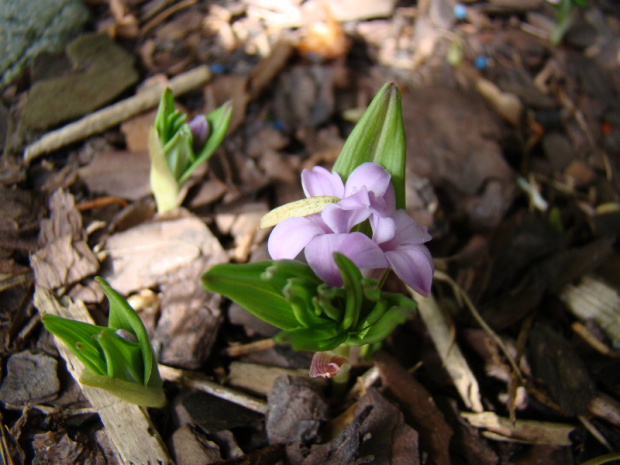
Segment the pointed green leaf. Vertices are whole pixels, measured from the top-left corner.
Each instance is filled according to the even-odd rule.
[[[285,298],[289,301],[296,319],[301,325],[309,327],[323,323],[324,321],[321,317],[316,314],[313,302],[313,298],[316,293],[316,286],[312,287],[307,285],[307,282],[299,278],[291,278],[284,287],[282,293]]]
[[[153,387],[145,386],[127,381],[98,375],[86,370],[82,374],[79,380],[82,384],[98,388],[103,389],[120,398],[127,402],[147,407],[161,408],[165,406],[167,401],[162,387]]]
[[[50,314],[43,314],[41,318],[46,329],[60,339],[82,363],[95,373],[102,374],[106,373],[105,359],[102,352],[94,338],[95,335],[105,328],[103,327],[64,318]],[[94,354],[100,355],[96,358]]]
[[[190,165],[179,179],[179,183],[184,183],[198,166],[207,161],[219,146],[224,138],[228,130],[232,116],[232,104],[229,100],[216,110],[205,115],[211,131],[206,143],[200,152],[196,157],[194,162]]]
[[[106,357],[107,375],[112,378],[120,379],[139,384],[145,385],[144,378],[144,366],[143,359],[139,343],[134,343],[115,334],[113,328],[106,328],[99,333],[96,337],[97,341],[100,345]]]
[[[412,313],[411,309],[403,307],[392,307],[375,323],[367,328],[360,331],[350,336],[345,342],[350,345],[356,346],[378,342],[384,339],[391,334],[395,327],[402,323],[413,314]]]
[[[107,368],[105,356],[101,348],[97,343],[97,347],[90,344],[76,343],[74,352],[72,351],[85,366],[94,372],[101,375],[107,375]]]
[[[280,344],[288,344],[292,346],[294,350],[303,350],[319,352],[330,350],[340,345],[347,337],[347,332],[339,332],[337,324],[331,325],[323,325],[319,327],[305,328],[299,328],[293,329],[279,333],[273,339]]]
[[[135,335],[138,341],[143,362],[143,367],[142,384],[152,386],[161,386],[162,382],[157,367],[157,362],[152,349],[147,331],[140,317],[121,295],[110,286],[103,278],[97,277],[96,279],[101,286],[104,293],[108,299],[110,307],[108,326],[114,330],[119,329],[124,329]]]
[[[202,279],[204,287],[210,292],[218,293],[235,302],[245,309],[259,318],[281,329],[291,329],[299,326],[289,302],[283,297],[281,290],[277,290],[261,277],[269,267],[274,265],[274,261],[264,261],[246,264],[222,264],[216,265],[203,274]]]
[[[163,149],[167,163],[172,174],[178,184],[181,185],[183,183],[179,181],[191,163],[193,156],[192,142],[193,138],[191,130],[187,124],[183,124],[182,126],[166,144]]]
[[[260,276],[273,287],[276,291],[280,292],[291,278],[298,278],[303,280],[315,287],[324,283],[316,275],[308,265],[298,260],[283,259],[281,260],[271,261],[272,265],[266,267],[264,273]]]
[[[387,301],[381,300],[375,304],[375,305],[367,315],[362,317],[358,323],[357,328],[361,330],[370,326],[376,323],[380,319],[381,319],[389,307]]]
[[[406,146],[403,122],[400,91],[394,83],[388,83],[381,88],[348,138],[333,167],[333,171],[337,173],[345,180],[357,166],[365,162],[373,162],[381,164],[391,174],[396,196],[396,209],[405,208],[405,176]]]
[[[346,330],[357,325],[357,323],[363,301],[363,293],[361,285],[362,275],[360,271],[351,260],[339,253],[334,253],[334,259],[343,280],[343,287],[346,293],[346,298],[344,315],[342,321],[342,329]]]
[[[180,205],[180,186],[173,174],[168,163],[162,144],[153,126],[149,131],[148,140],[148,149],[151,162],[150,171],[150,186],[156,201],[158,213],[161,213],[172,210]]]

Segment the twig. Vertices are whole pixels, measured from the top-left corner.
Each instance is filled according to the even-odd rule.
[[[232,345],[226,348],[223,352],[225,356],[232,357],[237,357],[251,353],[270,349],[274,347],[276,343],[270,338],[261,340],[260,340],[245,344],[238,344]]]
[[[84,211],[97,208],[101,208],[108,205],[112,204],[116,204],[123,208],[129,205],[127,201],[119,197],[109,196],[100,197],[90,200],[83,201],[75,205],[78,211]]]
[[[101,389],[88,386],[81,385],[82,391],[94,409],[99,415],[111,444],[115,450],[119,462],[123,464],[172,464],[172,460],[169,455],[149,416],[145,410],[136,405],[127,403]],[[93,324],[92,320],[82,301],[72,302],[68,299],[58,300],[46,290],[38,286],[35,290],[34,300],[35,306],[40,312],[44,312]],[[66,362],[67,368],[73,377],[77,380],[82,369],[82,364],[60,340],[57,344],[59,352]]]
[[[267,403],[263,401],[213,382],[207,379],[203,375],[166,366],[160,364],[159,368],[162,379],[179,383],[191,388],[199,390],[231,402],[262,414],[266,414],[268,409]]]
[[[181,10],[197,3],[197,0],[184,0],[173,5],[167,9],[161,12],[156,16],[150,20],[142,27],[141,34],[143,37],[149,32],[156,26],[170,16],[176,13]]]
[[[607,440],[603,435],[596,427],[585,415],[580,415],[577,417],[582,424],[590,434],[598,440],[600,444],[604,446],[608,451],[613,452],[613,448]]]
[[[446,321],[433,296],[426,298],[409,289],[411,294],[418,304],[418,311],[427,328],[446,369],[466,406],[475,412],[482,412],[483,410],[478,382],[458,346],[454,344]]]
[[[474,318],[481,327],[494,341],[498,346],[506,358],[511,367],[522,383],[523,383],[523,377],[519,368],[502,340],[484,320],[475,307],[466,292],[460,288],[457,283],[452,280],[447,274],[440,271],[435,271],[435,277],[450,284],[455,292],[461,297]]]
[[[131,117],[157,106],[164,88],[169,87],[175,95],[180,95],[205,83],[211,78],[208,66],[204,65],[172,78],[169,82],[156,85],[148,88],[136,95],[102,109],[79,120],[47,134],[37,141],[25,148],[24,155],[24,161],[29,162],[40,156],[87,137],[101,132]]]
[[[575,430],[575,426],[558,423],[545,422],[529,420],[518,420],[513,422],[507,418],[501,417],[492,412],[473,413],[465,412],[461,412],[461,416],[473,426],[487,430],[485,436],[497,440],[523,442],[533,444],[542,444],[564,446],[571,445],[570,433]]]

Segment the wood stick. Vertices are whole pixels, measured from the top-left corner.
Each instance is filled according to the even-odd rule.
[[[159,365],[160,374],[163,380],[176,382],[212,395],[244,407],[262,414],[266,414],[268,410],[268,406],[266,402],[243,393],[211,381],[201,374],[175,368],[163,365]]]
[[[204,65],[177,76],[166,83],[158,84],[148,88],[136,95],[102,109],[68,125],[48,133],[40,139],[26,147],[24,154],[24,161],[29,162],[40,156],[87,137],[104,131],[138,114],[155,107],[158,103],[162,93],[166,87],[170,88],[175,96],[185,93],[207,82],[211,78],[208,66]]]
[[[433,296],[426,298],[409,289],[412,296],[418,304],[418,311],[428,330],[432,340],[442,360],[445,367],[462,399],[466,406],[474,412],[483,412],[483,407],[478,382],[468,364],[460,349],[453,339],[444,316]]]

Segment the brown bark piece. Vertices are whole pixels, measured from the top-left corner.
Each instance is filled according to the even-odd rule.
[[[583,361],[576,353],[570,343],[549,326],[538,324],[531,331],[529,341],[529,360],[534,376],[542,380],[553,397],[568,415],[584,415],[587,411],[588,403],[595,397],[595,389],[594,384]]]
[[[449,453],[449,446],[453,431],[436,405],[431,395],[422,384],[417,381],[391,356],[384,352],[379,352],[375,358],[375,363],[380,370],[382,382],[385,387],[385,393],[398,401],[407,421],[416,429],[420,436],[420,446],[429,456],[429,463],[437,465],[447,465],[451,463]]]
[[[281,376],[276,381],[268,396],[269,409],[266,424],[266,428],[270,444],[283,444],[312,441],[316,439],[321,423],[327,418],[328,406],[309,379],[286,376]]]
[[[4,404],[21,405],[28,403],[46,402],[56,398],[60,389],[60,383],[57,376],[57,359],[44,354],[33,354],[30,350],[10,355],[7,364],[7,373],[0,387],[0,398]]]

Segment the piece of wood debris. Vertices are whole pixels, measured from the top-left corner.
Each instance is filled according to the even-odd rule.
[[[94,409],[99,415],[111,444],[120,463],[125,464],[145,464],[152,465],[173,463],[164,444],[151,421],[145,409],[133,404],[127,403],[101,389],[88,386],[81,385],[82,391]],[[34,305],[42,313],[47,313],[92,324],[93,321],[84,305],[81,301],[72,302],[69,298],[64,298],[60,301],[43,288],[35,286]],[[78,380],[83,367],[81,363],[61,341],[57,340],[58,351],[66,362],[67,368],[73,377]]]
[[[498,440],[520,442],[532,444],[543,444],[559,446],[565,446],[573,444],[569,436],[576,426],[557,423],[528,420],[517,420],[513,423],[507,418],[501,417],[492,412],[483,412],[479,413],[461,412],[461,416],[471,424],[472,426],[485,429],[483,433],[487,438]]]
[[[264,401],[234,390],[209,380],[203,375],[189,371],[182,370],[167,366],[161,365],[159,367],[162,379],[179,383],[188,387],[193,388],[247,408],[262,414],[266,414],[268,409],[267,403]]]
[[[453,337],[443,313],[432,295],[426,298],[410,290],[412,296],[417,303],[420,316],[424,322],[447,371],[466,406],[474,412],[482,412],[483,410],[478,382]]]
[[[258,395],[266,396],[273,387],[277,378],[284,375],[307,378],[308,374],[308,369],[295,369],[241,362],[232,362],[229,369],[229,375],[226,382],[233,387]]]
[[[37,141],[27,146],[24,152],[24,161],[29,162],[40,156],[87,137],[101,132],[157,105],[163,92],[166,87],[170,88],[176,97],[207,82],[210,78],[210,72],[207,66],[203,65],[180,75],[165,83],[154,85],[131,97],[95,112],[63,127],[48,133]]]
[[[560,298],[574,315],[584,322],[593,321],[599,326],[611,341],[615,349],[620,348],[620,295],[614,288],[601,279],[593,275],[585,275],[578,285],[569,284],[563,288],[560,294]]]

